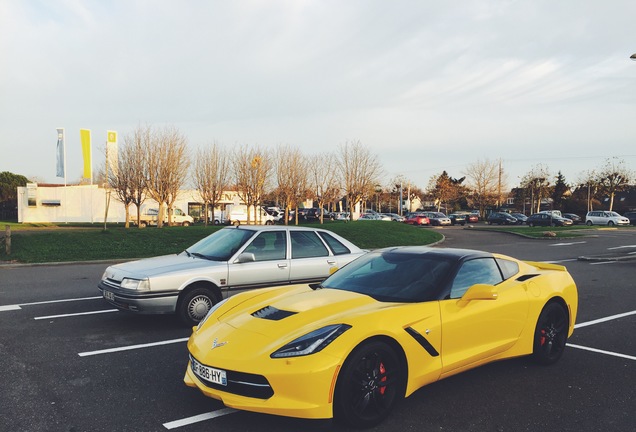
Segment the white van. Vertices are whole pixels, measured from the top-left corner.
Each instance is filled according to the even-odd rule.
[[[229,216],[227,220],[229,224],[236,225],[247,224],[248,209],[246,205],[228,205],[226,212]],[[273,225],[275,222],[275,218],[260,207],[258,207],[258,212],[254,212],[254,207],[250,207],[249,224],[256,224]]]

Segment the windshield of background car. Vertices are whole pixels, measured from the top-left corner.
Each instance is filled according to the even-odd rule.
[[[381,302],[423,302],[437,299],[444,282],[454,265],[454,260],[436,255],[416,254],[397,251],[385,251],[367,254],[355,260],[342,268],[328,278],[321,284],[322,288],[338,289],[367,295]]]
[[[199,257],[215,261],[226,261],[240,249],[250,237],[254,236],[254,231],[234,228],[224,228],[199,241],[185,251]]]

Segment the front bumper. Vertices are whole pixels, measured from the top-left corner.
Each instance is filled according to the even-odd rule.
[[[114,306],[121,310],[144,314],[170,314],[175,313],[179,292],[164,292],[158,293],[150,291],[144,291],[138,292],[131,290],[118,289],[107,285],[100,281],[98,287],[104,299]]]
[[[228,380],[242,368],[247,369],[241,374],[260,377],[269,385],[267,396],[253,397],[231,392],[231,386],[224,390],[221,386],[208,384],[194,374],[191,361],[189,360],[183,382],[190,387],[198,388],[204,395],[221,401],[226,406],[237,409],[275,415],[311,419],[327,419],[333,417],[333,393],[340,365],[338,360],[329,356],[306,356],[287,359],[270,359],[263,364],[255,362],[248,366],[243,361],[216,364],[210,366],[228,371]],[[244,372],[256,371],[259,375]]]

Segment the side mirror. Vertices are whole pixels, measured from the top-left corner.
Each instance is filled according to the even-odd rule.
[[[255,262],[255,256],[253,253],[247,252],[242,252],[238,257],[236,261],[238,263]]]
[[[498,297],[498,291],[496,287],[492,285],[486,284],[476,284],[471,286],[461,298],[462,301],[479,300],[496,300]]]

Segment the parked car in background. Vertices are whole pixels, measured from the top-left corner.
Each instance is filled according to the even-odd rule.
[[[346,221],[350,220],[350,214],[347,212],[331,212],[329,216],[331,220],[342,220]]]
[[[557,210],[542,210],[544,211],[540,211],[537,213],[548,214],[554,216],[563,217],[561,211]]]
[[[187,214],[178,208],[174,208],[172,211],[171,221],[173,225],[178,225],[186,227],[194,223],[193,217]],[[157,225],[159,210],[156,208],[150,208],[140,215],[139,225],[140,227],[153,226]],[[164,215],[164,224],[168,224],[168,210],[165,210]],[[132,222],[137,224],[137,219],[133,217]]]
[[[583,221],[581,217],[575,214],[571,213],[563,213],[562,217],[572,220],[573,224],[579,224],[583,223]]]
[[[516,223],[521,224],[525,223],[528,217],[525,215],[521,213],[511,213],[511,217],[512,216],[516,218],[518,222]]]
[[[518,223],[518,219],[505,212],[492,212],[487,218],[487,223],[491,225],[493,224],[502,225],[514,225]]]
[[[471,212],[472,213],[467,214],[466,218],[468,223],[475,223],[479,221],[479,215],[480,214]]]
[[[403,222],[405,218],[395,213],[383,213],[384,216],[389,217],[391,221]]]
[[[427,226],[430,225],[430,219],[423,213],[409,213],[405,219],[403,223],[420,226],[425,225]]]
[[[228,205],[229,215],[227,222],[233,225],[248,224],[248,205]],[[273,225],[276,221],[275,217],[270,214],[264,209],[261,207],[257,207],[257,212],[252,205],[249,209],[249,224],[258,224]]]
[[[558,216],[554,216],[550,214],[546,213],[537,213],[527,217],[526,224],[531,227],[536,226],[570,226],[573,224],[572,220]]]
[[[630,224],[630,220],[627,218],[622,216],[618,213],[613,211],[591,211],[587,213],[585,222],[587,226],[596,225],[605,225],[612,226],[616,225],[621,226],[625,226]]]
[[[358,220],[382,220],[382,219],[379,214],[375,213],[363,213],[359,216]]]
[[[111,266],[106,269],[98,286],[103,298],[120,310],[144,314],[157,314],[176,313],[183,322],[189,325],[195,324],[203,318],[215,304],[230,296],[230,291],[300,283],[321,281],[338,269],[366,252],[347,240],[327,230],[292,226],[241,226],[225,227],[206,237],[180,253],[123,263]]]
[[[465,214],[457,213],[453,213],[448,215],[448,217],[451,221],[451,225],[462,225],[462,226],[466,224],[467,217]]]
[[[429,218],[430,222],[431,225],[436,226],[447,226],[451,225],[451,221],[444,213],[440,212],[425,212],[425,215]]]
[[[636,225],[636,212],[627,212],[623,215],[628,219],[629,219],[631,225]]]

